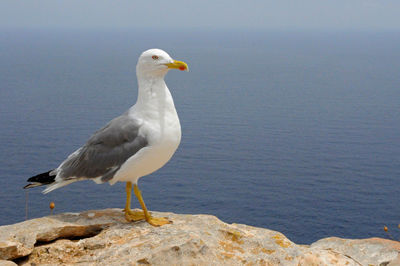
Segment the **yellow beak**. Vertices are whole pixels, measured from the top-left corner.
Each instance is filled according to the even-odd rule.
[[[173,63],[167,63],[166,66],[171,69],[178,69],[182,71],[187,70],[185,71],[189,71],[188,65],[185,62],[181,61],[174,60]]]

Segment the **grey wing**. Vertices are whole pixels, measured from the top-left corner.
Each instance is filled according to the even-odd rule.
[[[145,136],[140,135],[139,130],[142,124],[137,120],[133,119],[127,115],[123,115],[112,120],[104,127],[98,131],[88,140],[86,144],[74,153],[69,156],[60,166],[57,170],[59,178],[63,180],[84,179],[96,178],[101,177],[102,182],[109,181],[119,169],[126,160],[148,144]]]

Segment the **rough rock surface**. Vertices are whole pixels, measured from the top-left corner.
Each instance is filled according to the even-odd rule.
[[[0,227],[0,265],[74,264],[89,265],[383,265],[400,265],[400,242],[376,238],[360,240],[333,238],[322,239],[309,246],[295,244],[280,233],[275,231],[238,224],[227,224],[210,215],[187,215],[153,212],[154,216],[167,216],[174,223],[159,227],[154,227],[144,222],[129,223],[125,221],[122,209],[108,209],[78,213],[67,213],[40,218]]]

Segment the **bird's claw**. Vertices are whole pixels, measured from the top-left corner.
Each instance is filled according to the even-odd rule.
[[[134,222],[136,221],[145,220],[145,216],[143,211],[133,211],[129,209],[124,209],[125,215],[125,219],[129,222]]]
[[[169,220],[165,217],[148,217],[150,218],[146,219],[147,222],[152,225],[158,227],[158,226],[162,226],[167,224],[171,224],[173,222]]]

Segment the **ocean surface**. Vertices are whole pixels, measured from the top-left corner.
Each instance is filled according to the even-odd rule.
[[[222,32],[94,31],[43,31],[1,30],[0,38],[0,225],[25,221],[27,201],[29,219],[49,214],[49,202],[54,201],[56,213],[108,208],[123,208],[125,200],[125,183],[97,185],[90,181],[78,182],[45,195],[37,187],[26,192],[23,188],[28,177],[55,168],[67,156],[83,144],[93,132],[135,103],[137,91],[135,67],[139,53],[149,48],[163,48],[174,58],[188,62],[191,72],[170,71],[166,79],[180,117],[183,133],[181,145],[171,161],[159,171],[141,179],[139,185],[150,210],[197,214],[212,214],[229,223],[241,223],[280,231],[293,241],[307,244],[324,237],[335,236],[349,238],[387,237],[382,226],[387,225],[395,237],[400,238],[400,231],[395,229],[400,220],[400,36],[398,32],[365,33],[355,32]],[[135,199],[132,206],[140,207]]]

